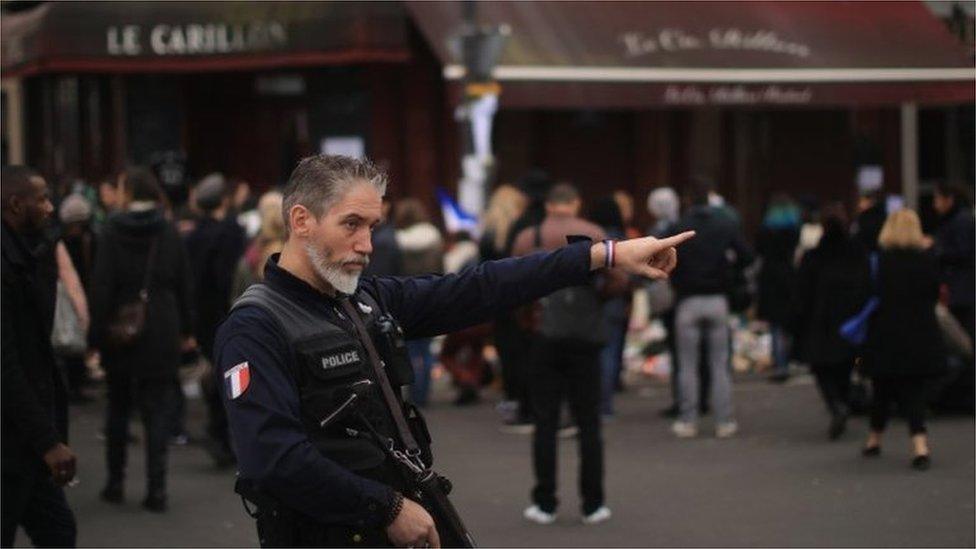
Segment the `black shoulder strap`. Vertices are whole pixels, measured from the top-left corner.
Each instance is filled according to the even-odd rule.
[[[145,274],[144,275],[142,286],[140,290],[139,295],[143,302],[147,302],[149,298],[149,287],[151,282],[151,278],[154,270],[158,244],[161,237],[157,235],[153,238],[148,255]]]
[[[535,226],[534,247],[536,251],[541,250],[542,248],[542,224],[541,222]]]
[[[264,283],[257,283],[248,287],[242,295],[232,304],[231,311],[250,305],[257,306],[268,312],[277,322],[291,343],[295,340],[301,339],[321,329],[321,322],[301,306],[280,292],[276,291]]]
[[[400,403],[395,394],[387,376],[381,359],[356,308],[347,296],[341,300],[341,305],[354,325],[358,335],[366,349],[373,372],[379,386],[389,412],[396,426],[400,439],[404,445],[409,456],[414,457],[419,456],[420,451],[417,443],[409,428]]]

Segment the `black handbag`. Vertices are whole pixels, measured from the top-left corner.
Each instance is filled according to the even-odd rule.
[[[149,285],[155,263],[155,257],[157,249],[157,240],[154,240],[150,248],[143,283],[136,300],[131,301],[121,304],[117,309],[108,324],[106,337],[109,346],[115,349],[122,349],[133,346],[145,330],[146,317],[148,312],[149,294]]]

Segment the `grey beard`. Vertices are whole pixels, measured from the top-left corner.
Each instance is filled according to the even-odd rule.
[[[328,261],[319,250],[314,247],[311,243],[306,243],[305,249],[312,266],[320,277],[338,291],[344,294],[351,295],[357,290],[360,274],[349,274],[342,269],[341,263]]]

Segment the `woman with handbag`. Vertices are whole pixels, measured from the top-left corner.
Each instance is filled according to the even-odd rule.
[[[879,248],[877,293],[880,303],[869,324],[864,362],[866,374],[872,379],[873,397],[870,421],[871,430],[862,453],[866,458],[880,455],[882,437],[893,403],[897,402],[907,420],[912,443],[913,457],[910,465],[917,470],[928,469],[930,461],[925,419],[925,394],[930,381],[945,371],[946,357],[935,309],[939,294],[939,268],[937,258],[928,249],[929,241],[923,236],[919,219],[915,211],[904,209],[892,213],[883,226],[878,240]]]
[[[829,439],[834,440],[843,434],[850,411],[851,378],[856,350],[855,346],[840,336],[840,326],[859,311],[870,295],[870,267],[864,248],[849,235],[846,211],[842,204],[830,204],[823,209],[823,234],[817,246],[803,255],[797,274],[795,308],[796,312],[795,331],[798,355],[803,362],[810,364],[822,397],[831,416],[828,432]]]
[[[176,378],[182,350],[193,346],[192,325],[191,273],[183,245],[173,225],[164,218],[163,195],[155,176],[146,168],[131,168],[121,178],[123,209],[108,219],[100,236],[91,287],[92,321],[90,344],[101,352],[108,388],[107,455],[108,481],[100,496],[106,501],[119,504],[123,499],[128,421],[134,406],[139,410],[145,431],[148,485],[143,507],[156,512],[165,511],[167,499],[165,487],[167,441],[172,429],[174,404],[179,386]]]

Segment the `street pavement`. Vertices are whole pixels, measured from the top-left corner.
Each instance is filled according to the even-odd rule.
[[[529,436],[500,433],[493,405],[498,396],[490,392],[483,403],[460,409],[450,405],[451,392],[440,380],[428,417],[435,441],[436,467],[454,481],[453,499],[481,546],[516,547],[750,546],[829,547],[973,547],[976,542],[974,510],[974,421],[972,416],[939,417],[930,423],[933,468],[926,473],[909,470],[910,449],[905,423],[896,420],[890,428],[881,458],[867,461],[858,454],[867,427],[865,418],[853,418],[848,433],[836,443],[826,440],[827,417],[808,377],[801,376],[780,387],[757,379],[739,379],[735,386],[735,400],[741,431],[735,439],[715,440],[709,420],[703,422],[702,437],[692,440],[674,440],[657,411],[667,404],[667,388],[649,382],[617,397],[618,415],[604,426],[607,503],[615,513],[609,522],[588,527],[580,523],[576,476],[577,463],[576,440],[561,440],[559,457],[561,505],[557,522],[549,526],[532,525],[521,518],[532,482]],[[138,505],[144,494],[144,457],[142,445],[131,445],[126,501],[120,508],[100,501],[96,496],[104,481],[104,445],[97,435],[104,420],[102,402],[73,407],[72,444],[79,456],[79,484],[67,491],[79,525],[78,546],[144,547],[181,546],[257,546],[256,532],[232,489],[234,472],[215,470],[199,445],[173,448],[170,455],[170,511],[164,515],[147,512]],[[202,431],[203,405],[197,400],[189,402],[190,426]],[[29,543],[20,532],[17,545]],[[132,431],[142,434],[136,421]]]

